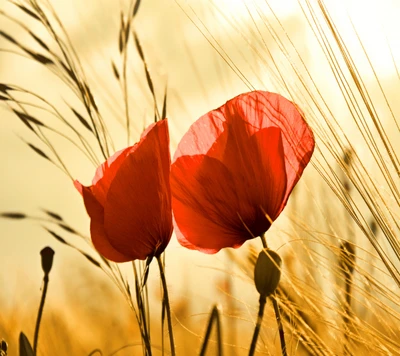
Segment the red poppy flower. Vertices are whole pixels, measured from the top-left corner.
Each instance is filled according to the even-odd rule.
[[[150,126],[142,135],[140,142],[116,153],[97,169],[92,186],[86,187],[75,181],[75,186],[82,194],[86,209],[91,219],[91,238],[96,249],[105,257],[116,262],[124,262],[139,259],[143,260],[152,255],[158,256],[163,252],[170,240],[172,233],[172,218],[170,184],[170,166],[169,137],[167,120],[162,120]]]
[[[278,94],[260,91],[255,91],[237,96],[219,108],[208,113],[195,122],[180,142],[172,164],[171,179],[172,202],[175,229],[179,242],[187,248],[199,250],[206,253],[215,253],[225,247],[239,247],[247,240],[260,235],[268,230],[271,224],[279,215],[285,206],[292,190],[298,181],[310,159],[314,148],[313,134],[300,113],[292,103]]]

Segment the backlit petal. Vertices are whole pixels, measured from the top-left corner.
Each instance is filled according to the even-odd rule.
[[[193,124],[180,143],[176,152],[172,166],[171,179],[175,227],[179,242],[186,247],[209,253],[213,253],[224,247],[238,247],[246,240],[264,233],[278,216],[286,204],[289,195],[311,157],[314,147],[314,140],[312,132],[295,106],[289,101],[278,94],[257,91],[240,95],[219,108],[203,116]]]
[[[178,158],[173,165],[171,175],[171,189],[173,193],[173,199],[175,230],[179,242],[186,247],[198,249],[207,253],[214,253],[225,247],[240,247],[250,236],[241,222],[238,216],[239,202],[237,198],[234,178],[224,165],[216,159],[203,155],[187,156]]]
[[[134,259],[144,259],[154,253],[161,254],[168,243],[172,233],[172,218],[169,179],[170,169],[169,140],[167,121],[163,120],[158,122],[141,140],[136,146],[134,153],[127,156],[115,176],[109,188],[104,209],[104,225],[111,244],[119,251],[123,251]]]
[[[189,155],[208,154],[213,157],[211,150],[216,140],[224,130],[224,125],[225,119],[223,115],[220,111],[215,110],[203,116],[198,120],[192,124],[187,133],[182,138],[174,155],[174,160],[184,155]]]
[[[312,155],[315,143],[313,133],[303,118],[301,113],[297,107],[291,102],[278,94],[260,91],[256,91],[249,93],[240,95],[230,101],[222,108],[229,122],[236,114],[246,119],[249,124],[247,129],[251,132],[255,132],[263,128],[272,127],[276,127],[280,129],[282,134],[283,152],[284,150],[287,184],[286,191],[283,200],[282,210],[292,190],[301,176]]]
[[[251,141],[255,142],[257,146],[257,156],[259,173],[254,178],[254,183],[253,187],[258,187],[253,193],[253,203],[259,196],[260,202],[260,206],[265,213],[268,214],[268,218],[273,221],[277,218],[282,209],[282,204],[286,193],[287,181],[285,166],[285,159],[281,134],[281,130],[275,127],[261,129],[251,137]]]
[[[97,169],[94,177],[92,182],[93,192],[97,200],[104,206],[106,199],[107,193],[111,183],[120,167],[128,155],[135,151],[136,145],[127,148],[119,151],[109,158],[101,165]]]
[[[90,228],[91,234],[91,238],[94,246],[99,253],[108,259],[117,262],[125,262],[131,260],[130,256],[121,253],[114,248],[110,243],[104,229],[104,210],[102,206],[96,199],[93,194],[91,187],[80,186],[82,187],[82,193],[86,209],[91,219]]]

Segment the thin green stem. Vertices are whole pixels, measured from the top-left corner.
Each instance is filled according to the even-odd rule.
[[[152,354],[150,338],[148,331],[146,320],[146,315],[143,302],[142,293],[142,289],[139,283],[140,279],[137,271],[136,266],[134,261],[132,261],[132,264],[135,277],[135,288],[137,304],[139,313],[139,317],[138,319],[141,332],[142,340],[145,345],[144,354],[147,356],[151,356]]]
[[[34,335],[34,340],[33,349],[35,356],[37,353],[37,349],[39,333],[40,325],[44,307],[45,300],[47,292],[49,280],[48,274],[45,274],[43,281],[44,281],[44,285],[41,299],[38,311],[38,315],[37,317]]]
[[[253,356],[255,351],[258,338],[263,318],[264,311],[266,303],[266,298],[262,296],[260,296],[259,304],[259,308],[257,320],[253,335],[253,336],[249,352],[249,356]]]
[[[162,323],[161,332],[162,352],[162,356],[164,356],[164,349],[165,345],[164,338],[164,331],[165,313],[166,307],[164,299],[163,298],[162,304],[161,319]]]
[[[271,297],[275,313],[279,334],[281,346],[282,356],[287,356],[286,345],[284,334],[284,331],[281,317],[278,304],[276,299],[276,295],[274,291],[272,298]]]
[[[263,248],[267,248],[268,247],[267,244],[265,236],[265,233],[261,234],[260,236],[263,246]]]
[[[209,339],[211,334],[212,328],[215,319],[217,335],[218,349],[218,356],[222,356],[223,352],[222,344],[222,340],[221,323],[219,313],[217,306],[214,306],[210,315],[210,316],[201,350],[199,355],[204,356],[206,352]]]
[[[159,257],[158,255],[157,260],[159,267],[162,285],[163,287],[163,305],[164,303],[166,309],[168,326],[171,351],[171,356],[175,356],[175,348],[173,332],[171,317],[171,311],[169,299],[168,292],[165,275],[164,266],[163,264],[160,255]]]

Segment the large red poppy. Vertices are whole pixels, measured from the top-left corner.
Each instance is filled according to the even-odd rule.
[[[285,206],[292,190],[298,181],[310,159],[314,149],[314,138],[311,130],[296,107],[288,100],[277,94],[261,91],[255,91],[237,96],[219,108],[208,113],[195,122],[180,142],[172,164],[171,177],[172,205],[173,209],[175,229],[179,242],[187,248],[199,250],[206,253],[215,253],[225,247],[239,247],[247,240],[260,235],[268,230],[271,224],[279,215]]]
[[[172,219],[170,181],[170,166],[169,137],[167,120],[162,120],[150,126],[142,135],[140,142],[116,153],[97,169],[92,186],[86,187],[75,181],[75,186],[82,194],[86,209],[91,219],[91,238],[96,249],[106,258],[116,262],[124,262],[139,259],[143,260],[152,255],[158,256],[164,251],[172,235]]]

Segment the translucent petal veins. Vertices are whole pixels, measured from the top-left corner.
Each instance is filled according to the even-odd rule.
[[[208,253],[215,253],[225,247],[239,247],[246,241],[265,232],[282,211],[292,190],[310,159],[314,148],[314,140],[313,135],[298,109],[288,100],[277,94],[259,91],[239,95],[219,108],[208,113],[195,122],[183,138],[179,145],[173,161],[171,175],[172,203],[174,214],[174,224],[179,242],[186,247]]]

